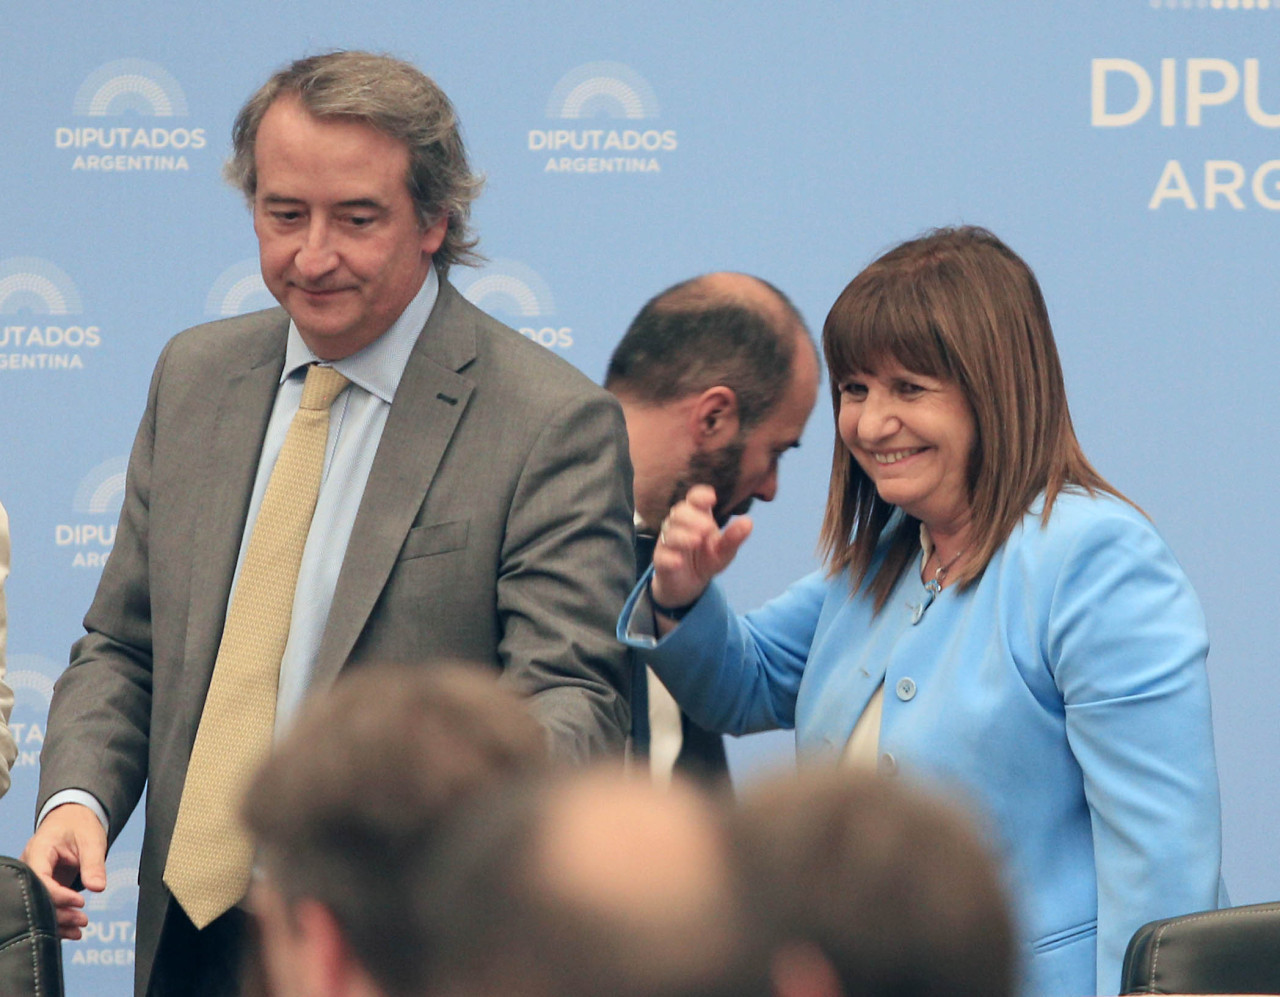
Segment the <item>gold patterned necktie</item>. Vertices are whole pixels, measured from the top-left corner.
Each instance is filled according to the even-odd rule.
[[[252,861],[252,843],[240,824],[239,809],[244,791],[272,743],[280,664],[288,638],[299,567],[318,496],[328,436],[330,406],[349,380],[331,367],[311,365],[307,373],[300,406],[291,423],[267,485],[230,604],[210,684],[189,762],[163,879],[196,927],[201,929],[241,900],[247,892]]]

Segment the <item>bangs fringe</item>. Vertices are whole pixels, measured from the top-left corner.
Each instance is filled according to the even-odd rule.
[[[933,310],[924,289],[909,274],[880,271],[873,265],[847,287],[831,310],[824,326],[824,353],[834,386],[847,377],[861,373],[875,373],[888,363],[895,363],[912,373],[949,380],[956,380],[956,364],[939,329],[931,319]],[[839,334],[826,334],[834,325]]]

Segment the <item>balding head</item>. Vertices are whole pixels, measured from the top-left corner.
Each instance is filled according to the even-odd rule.
[[[704,275],[678,284],[659,295],[655,300],[658,308],[673,311],[693,311],[705,309],[738,307],[755,311],[781,335],[787,333],[803,335],[805,331],[803,323],[792,304],[781,291],[762,279],[743,273],[723,271]]]
[[[647,950],[663,952],[670,966],[690,966],[702,959],[707,945],[723,947],[728,956],[729,939],[707,929],[707,923],[733,905],[722,827],[707,801],[682,782],[660,792],[649,779],[629,778],[607,768],[564,783],[548,791],[529,872],[535,888],[550,900],[619,928],[619,934],[637,938]]]
[[[747,950],[741,905],[720,817],[707,799],[681,784],[664,793],[646,779],[632,779],[608,767],[495,795],[460,821],[437,860],[434,892],[423,900],[439,913],[450,939],[434,959],[439,975],[428,992],[467,997],[499,993],[513,997],[574,997],[607,993],[621,997],[703,997],[753,994],[763,980]]]
[[[771,501],[777,489],[777,462],[782,453],[796,445],[816,399],[819,370],[816,349],[797,310],[782,292],[761,279],[742,273],[712,273],[675,285],[649,301],[636,317],[611,358],[605,386],[621,400],[631,444],[636,510],[643,527],[655,532],[671,506],[694,484],[708,484],[717,491],[716,517],[721,521],[746,510],[754,499]]]
[[[779,289],[758,278],[740,273],[718,272],[683,281],[652,298],[636,316],[611,358],[605,382],[607,388],[620,397],[658,406],[724,384],[737,396],[738,418],[745,432],[765,418],[786,391],[798,348],[817,355],[803,320],[790,300]]]

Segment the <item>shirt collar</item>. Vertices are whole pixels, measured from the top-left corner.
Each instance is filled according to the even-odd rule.
[[[353,355],[333,362],[332,366],[354,383],[389,404],[394,400],[395,393],[415,343],[433,309],[439,293],[439,282],[434,267],[430,267],[426,278],[416,295],[386,333]],[[281,384],[300,368],[320,360],[305,343],[291,318],[289,326],[284,367],[280,378]]]
[[[933,552],[934,546],[931,536],[925,524],[921,521],[919,529],[919,538],[922,556],[920,567],[921,572],[924,571],[928,561]]]

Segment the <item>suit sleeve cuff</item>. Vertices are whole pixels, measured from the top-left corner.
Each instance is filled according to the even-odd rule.
[[[651,566],[636,584],[626,602],[619,617],[616,635],[623,644],[641,650],[649,650],[664,644],[690,619],[701,619],[708,615],[708,608],[718,604],[717,597],[707,598],[708,593],[714,592],[717,587],[714,579],[707,587],[699,598],[681,614],[676,626],[660,637],[657,631],[654,616],[655,609],[649,593],[649,583],[653,570]]]
[[[71,803],[76,803],[86,806],[96,815],[102,825],[105,833],[109,834],[109,822],[105,809],[95,796],[87,791],[79,789],[67,789],[54,793],[45,804],[40,812],[36,822],[37,828],[52,810],[61,805]]]

